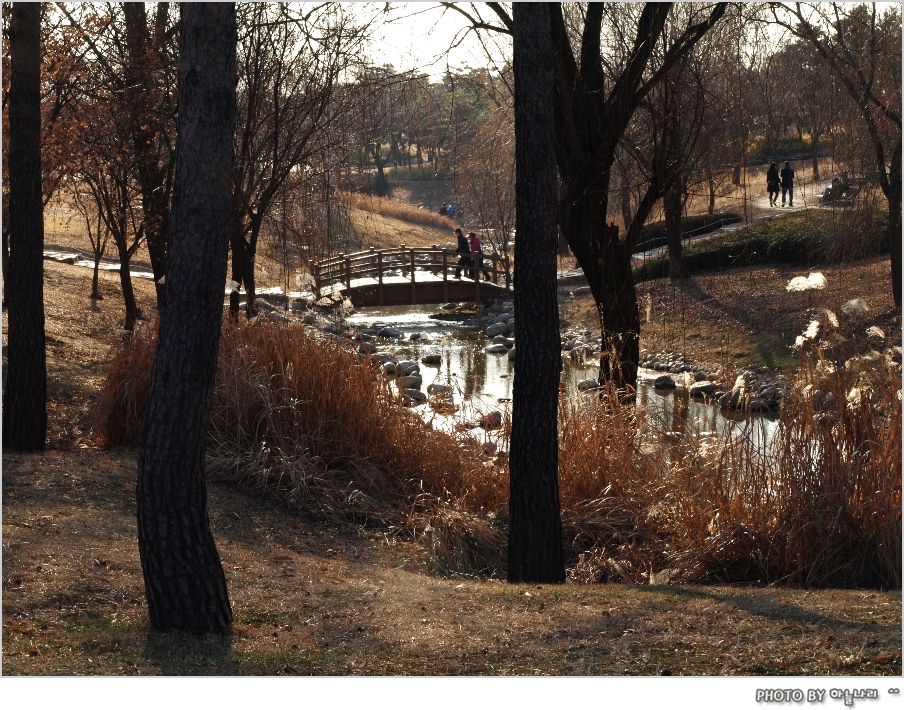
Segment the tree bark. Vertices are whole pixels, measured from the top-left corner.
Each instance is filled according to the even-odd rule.
[[[889,208],[888,233],[890,248],[890,254],[893,296],[896,306],[900,308],[902,301],[902,143],[900,137],[892,149],[891,164],[889,178],[888,204]]]
[[[817,182],[820,178],[818,159],[818,149],[820,136],[814,132],[811,139],[812,155],[813,180]]]
[[[47,425],[46,400],[46,361],[43,296],[43,243],[44,239],[40,134],[41,128],[40,93],[40,26],[41,4],[13,3],[10,27],[9,151],[8,158],[10,200],[9,257],[8,274],[5,280],[8,310],[8,361],[4,394],[2,431],[4,448],[11,450],[42,450],[45,445]]]
[[[121,286],[125,307],[124,331],[133,331],[138,318],[138,309],[131,278],[130,265],[130,260],[132,255],[121,240],[117,240],[117,244],[120,266],[119,270]]]
[[[518,3],[514,4],[514,50],[517,234],[515,246],[514,300],[519,317],[515,324],[518,355],[515,364],[510,462],[510,519],[508,558],[508,581],[513,582],[561,582],[565,579],[557,473],[558,463],[557,415],[559,378],[561,365],[556,276],[557,208],[557,174],[552,143],[554,87],[550,35],[550,6],[546,3]]]
[[[678,280],[686,278],[686,273],[682,253],[681,226],[682,200],[680,184],[676,181],[664,195],[663,203],[665,218],[670,269],[669,275],[671,280]]]
[[[174,187],[173,214],[165,298],[139,454],[137,495],[139,544],[151,623],[157,630],[227,633],[232,620],[225,577],[208,521],[205,476],[206,435],[211,406],[221,322],[229,236],[236,101],[236,5],[229,3],[184,3],[179,48],[180,107],[177,130],[177,168]]]

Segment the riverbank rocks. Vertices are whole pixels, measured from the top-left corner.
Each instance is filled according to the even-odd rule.
[[[514,346],[514,340],[513,340],[502,335],[497,335],[493,340],[493,344],[500,344],[510,348]]]
[[[395,328],[389,327],[382,327],[378,332],[378,336],[386,338],[399,338],[403,336],[403,332]]]
[[[412,333],[409,338],[411,341],[426,342],[431,340],[430,335],[425,331],[417,333]]]
[[[597,389],[599,387],[598,382],[594,379],[587,379],[578,383],[577,387],[579,391],[585,391]]]
[[[400,361],[396,367],[396,372],[401,375],[406,376],[419,372],[419,364],[413,361]]]
[[[510,313],[504,312],[496,316],[493,323],[507,323],[511,317]]]
[[[717,384],[714,382],[705,380],[696,382],[689,387],[688,391],[690,396],[694,398],[704,398],[712,396],[717,391]]]
[[[437,354],[432,354],[424,356],[421,360],[421,363],[426,365],[433,366],[437,366],[441,365],[442,361],[441,355]]]
[[[508,359],[512,361],[516,360],[516,349],[517,348],[513,347],[512,348],[508,353]]]
[[[452,387],[448,385],[433,383],[427,386],[427,390],[428,394],[435,395],[444,395],[452,393]]]
[[[385,362],[382,367],[384,374],[391,375],[396,374],[396,362]]]
[[[372,354],[376,352],[376,346],[369,342],[360,342],[359,348],[359,352],[362,354],[368,355]]]
[[[485,348],[485,352],[489,354],[503,354],[507,353],[508,349],[505,345],[501,344],[495,344],[489,346]]]

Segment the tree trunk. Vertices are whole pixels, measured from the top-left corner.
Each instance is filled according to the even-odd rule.
[[[820,179],[818,159],[819,134],[814,133],[811,140],[812,152],[813,181],[817,181]]]
[[[686,272],[682,255],[681,223],[682,205],[681,188],[677,181],[669,189],[663,198],[670,269],[669,275],[671,280],[677,280],[686,278]]]
[[[3,406],[2,429],[4,448],[10,450],[44,450],[47,426],[46,401],[46,361],[43,296],[43,212],[40,133],[41,129],[40,96],[40,26],[41,4],[13,3],[10,27],[9,149],[8,158],[10,206],[8,281],[5,280],[8,308],[8,359]]]
[[[164,284],[159,283],[165,272],[170,214],[166,188],[166,170],[161,168],[154,151],[157,120],[153,112],[159,102],[155,91],[150,53],[150,39],[144,2],[124,2],[123,7],[126,24],[126,39],[129,60],[126,69],[130,117],[130,128],[136,160],[136,172],[142,195],[142,203],[146,240],[155,282],[158,309],[163,307]]]
[[[571,248],[585,274],[599,311],[601,326],[601,357],[599,375],[600,382],[613,382],[617,388],[631,392],[636,389],[640,320],[629,255],[625,241],[618,240],[618,226],[605,224],[606,204],[606,192],[592,190],[590,185],[579,182],[567,188],[565,198],[560,204],[560,217],[563,233],[568,237]],[[590,240],[583,239],[576,241],[581,234],[590,234]]]
[[[118,250],[120,269],[119,268],[121,287],[126,311],[124,323],[124,330],[129,331],[133,331],[138,318],[138,310],[131,278],[130,265],[131,254],[129,254],[127,247],[121,239],[116,240]]]
[[[902,249],[902,174],[902,145],[900,137],[895,145],[893,145],[889,178],[889,192],[888,196],[889,212],[888,231],[892,277],[892,286],[895,305],[900,309],[902,302],[902,261],[901,257]]]
[[[99,252],[95,252],[94,266],[93,269],[91,297],[92,299],[96,300],[103,299],[99,291],[99,265],[101,256]]]
[[[9,264],[9,231],[7,223],[2,225],[2,258],[2,273],[3,285],[2,308],[6,309],[7,303],[8,266]],[[4,205],[4,217],[7,217],[8,207]]]
[[[137,489],[139,545],[151,623],[156,630],[228,633],[232,619],[224,573],[208,521],[205,476],[206,437],[216,370],[229,237],[236,99],[236,20],[234,3],[186,3],[183,8],[179,53],[180,106],[177,130],[177,165],[174,189],[171,241],[164,308],[160,316],[160,332],[141,437]]]
[[[510,506],[508,574],[509,582],[561,582],[565,580],[557,473],[558,464],[557,413],[561,363],[556,282],[557,200],[557,174],[552,142],[554,97],[549,7],[548,3],[517,3],[513,6],[516,156],[517,239],[515,243],[515,307],[519,315],[515,325],[518,356],[515,362],[510,459]]]
[[[715,181],[711,167],[708,170],[708,184],[709,192],[708,215],[713,217],[716,197],[715,186]]]

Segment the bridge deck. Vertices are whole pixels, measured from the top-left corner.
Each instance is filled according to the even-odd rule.
[[[494,254],[484,255],[481,273],[490,280],[475,280],[466,276],[470,267],[457,265],[459,254],[437,247],[411,249],[403,245],[396,249],[367,251],[340,255],[312,263],[312,269],[319,296],[344,294],[357,306],[438,303],[453,301],[477,301],[504,296],[510,292],[498,282],[503,281],[505,272],[500,268],[502,259]],[[459,279],[454,276],[456,270],[463,272]]]

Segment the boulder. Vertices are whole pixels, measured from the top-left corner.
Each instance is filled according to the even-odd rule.
[[[430,354],[432,355],[427,355],[420,359],[422,364],[433,366],[439,366],[442,362],[441,355],[437,354]]]
[[[427,397],[424,393],[419,390],[415,389],[406,389],[404,393],[404,398],[411,401],[415,405],[423,403],[427,401]]]
[[[508,349],[505,345],[499,344],[495,344],[489,346],[485,348],[485,352],[489,354],[502,354],[507,353]]]
[[[422,376],[418,373],[399,377],[397,381],[398,385],[401,389],[417,389],[421,387],[422,383]]]
[[[452,387],[448,385],[433,383],[427,386],[427,392],[432,395],[441,395],[450,394],[452,391]]]
[[[664,376],[657,377],[654,382],[654,387],[658,389],[665,389],[670,390],[675,388],[676,384],[674,380],[668,375],[662,375]]]
[[[380,329],[378,333],[379,336],[387,338],[399,338],[403,336],[403,332],[395,328],[385,327]]]
[[[487,336],[491,338],[504,333],[506,329],[506,323],[494,323],[487,328],[485,332]]]
[[[389,375],[396,374],[396,362],[385,362],[382,367],[384,373]]]
[[[376,352],[376,347],[372,343],[368,342],[361,342],[359,346],[359,352],[363,354],[372,354]]]
[[[516,358],[516,349],[514,346],[508,353],[508,359],[514,361]]]
[[[378,360],[384,363],[396,363],[397,361],[396,357],[392,353],[383,351],[381,352],[375,352],[372,356],[371,360]]]
[[[707,397],[713,395],[717,388],[716,382],[706,381],[700,381],[690,386],[689,391],[689,395],[692,397]]]
[[[493,344],[500,344],[505,346],[509,348],[514,346],[514,341],[511,339],[501,335],[498,335],[493,340]]]
[[[396,369],[397,373],[404,376],[419,372],[419,366],[417,362],[411,361],[402,361],[397,364]]]
[[[732,410],[736,410],[744,406],[746,399],[745,392],[740,389],[734,389],[730,392],[725,393],[718,399],[720,408]]]
[[[695,382],[699,382],[707,380],[709,377],[709,373],[704,370],[697,370],[694,375]]]
[[[511,317],[510,313],[504,312],[496,316],[493,322],[496,323],[505,323],[509,321]]]
[[[590,390],[597,389],[599,385],[595,379],[587,379],[578,383],[577,387],[579,391],[585,391]]]

